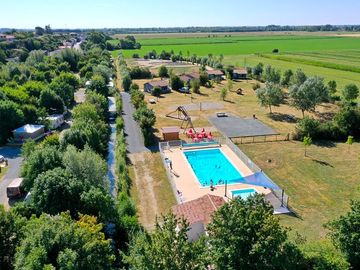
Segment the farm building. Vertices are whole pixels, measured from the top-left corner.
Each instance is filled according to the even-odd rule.
[[[170,126],[172,127],[165,127],[161,128],[161,133],[162,131],[164,141],[179,140],[179,138],[180,128],[175,126]]]
[[[180,76],[180,79],[186,84],[190,83],[193,79],[199,79],[200,76],[199,73],[194,72],[192,73],[184,74]]]
[[[40,138],[44,136],[45,128],[45,126],[43,125],[37,125],[27,124],[14,130],[13,131],[14,142],[19,142],[21,143],[30,138],[35,140]]]
[[[168,80],[162,80],[158,81],[151,81],[144,84],[144,91],[149,93],[153,92],[152,91],[155,87],[159,87],[161,90],[162,94],[171,92],[170,91],[169,82]]]
[[[241,68],[239,69],[234,69],[233,74],[233,79],[247,79],[247,70],[245,68]]]
[[[51,115],[46,118],[48,121],[49,119],[50,125],[50,129],[56,129],[61,126],[64,122],[64,116],[61,114],[53,114],[55,115]]]
[[[172,212],[179,218],[185,218],[189,223],[189,230],[187,233],[189,241],[195,241],[201,236],[205,234],[206,230],[206,226],[211,222],[211,218],[214,212],[218,210],[222,206],[226,203],[223,197],[207,194],[200,198],[177,205],[172,208]]]
[[[222,80],[222,76],[225,74],[220,70],[207,70],[206,72],[208,76],[208,79],[211,80],[213,79],[218,80]]]
[[[0,41],[4,40],[7,41],[13,41],[15,40],[15,36],[11,35],[0,34]]]

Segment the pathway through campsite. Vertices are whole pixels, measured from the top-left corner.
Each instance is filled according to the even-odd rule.
[[[129,170],[133,170],[132,177],[134,187],[136,191],[135,199],[137,206],[140,221],[145,228],[150,229],[154,226],[156,216],[161,214],[158,204],[158,200],[155,189],[156,187],[156,183],[153,172],[150,168],[152,168],[148,165],[154,162],[152,155],[149,149],[145,147],[143,138],[140,127],[133,117],[135,110],[134,106],[131,104],[130,95],[127,93],[122,92],[121,94],[123,102],[123,109],[124,129],[127,146],[128,156],[132,165]]]

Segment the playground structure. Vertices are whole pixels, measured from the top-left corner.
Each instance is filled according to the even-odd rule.
[[[183,131],[184,134],[188,128],[190,128],[194,130],[194,131],[196,135],[196,131],[194,127],[190,116],[184,106],[178,106],[176,110],[166,114],[166,118],[167,117],[178,119],[183,121],[182,122],[180,126],[180,128],[184,129],[184,133]],[[177,113],[177,118],[176,116],[172,116],[170,115],[174,114]],[[184,128],[184,126],[185,122],[186,124]]]

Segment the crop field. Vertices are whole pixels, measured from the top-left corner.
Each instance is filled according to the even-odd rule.
[[[154,35],[139,35],[138,40],[142,45],[141,50],[126,50],[122,52],[126,58],[131,58],[134,53],[138,53],[141,57],[150,51],[155,50],[159,53],[163,50],[168,51],[172,50],[176,53],[180,52],[185,56],[189,56],[195,54],[198,56],[206,56],[210,54],[214,56],[218,56],[222,54],[224,57],[223,63],[238,66],[253,66],[260,62],[272,65],[281,70],[302,68],[308,75],[318,75],[324,77],[325,81],[333,80],[337,80],[339,90],[349,83],[355,83],[360,86],[360,37],[355,34],[350,36],[330,34],[316,34],[302,33],[298,34],[280,33],[253,34],[241,35],[238,33],[208,33],[210,34],[188,35],[163,34],[158,36]],[[271,53],[273,49],[279,49],[280,53],[276,54]],[[113,51],[113,56],[117,55],[119,51]],[[115,43],[119,41],[115,40],[111,41]]]
[[[231,55],[264,53],[271,53],[273,49],[277,48],[282,52],[298,52],[311,51],[336,50],[355,50],[360,48],[360,38],[354,37],[311,36],[287,35],[279,36],[231,36],[213,37],[171,38],[164,38],[142,39],[137,40],[142,44],[141,50],[128,50],[123,52],[125,57],[130,57],[135,53],[143,55],[153,50],[160,52],[163,50],[168,51],[172,50],[176,53],[182,52],[184,56],[195,54],[199,56],[205,56],[209,54],[218,55],[223,54],[224,56]]]

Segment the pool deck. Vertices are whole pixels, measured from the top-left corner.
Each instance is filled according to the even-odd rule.
[[[198,181],[183,152],[183,149],[179,148],[172,148],[169,150],[164,150],[163,152],[166,158],[170,159],[172,163],[172,170],[168,168],[172,179],[174,188],[176,188],[175,192],[178,193],[178,200],[180,203],[196,199],[207,194],[215,195],[224,197],[225,193],[225,185],[215,186],[215,190],[211,191],[210,187],[202,187]],[[236,169],[240,171],[243,176],[248,176],[254,173],[241,161],[241,160],[226,144],[219,147],[235,167]],[[269,196],[271,195],[271,191],[260,186],[257,186],[245,184],[229,184],[227,187],[227,198],[231,198],[231,190],[251,188],[255,189],[259,193]],[[178,190],[181,195],[177,192]]]

